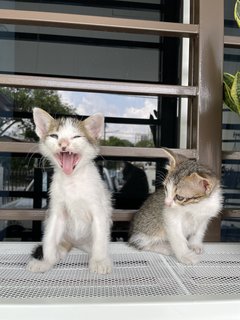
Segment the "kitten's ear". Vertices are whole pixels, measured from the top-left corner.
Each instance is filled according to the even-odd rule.
[[[196,174],[195,172],[190,175],[190,179],[200,188],[201,192],[207,194],[208,196],[211,192],[213,188],[213,183],[210,178],[203,177],[197,173]]]
[[[104,125],[104,117],[101,113],[97,113],[93,115],[84,120],[84,125],[91,137],[95,139],[99,139],[101,137]]]
[[[36,126],[35,131],[38,136],[40,139],[44,137],[47,133],[49,129],[50,125],[53,121],[55,121],[47,112],[40,108],[34,108],[33,111],[33,119]]]
[[[169,160],[169,164],[166,167],[166,168],[169,172],[169,170],[174,170],[177,164],[182,162],[188,159],[184,156],[177,154],[176,154],[171,150],[167,148],[162,148],[165,152],[167,155]]]

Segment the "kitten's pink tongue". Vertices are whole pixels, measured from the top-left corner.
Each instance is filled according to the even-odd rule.
[[[79,156],[75,154],[70,154],[67,152],[65,152],[61,154],[61,161],[63,170],[65,174],[69,175],[73,172],[75,165],[76,165],[79,158]]]

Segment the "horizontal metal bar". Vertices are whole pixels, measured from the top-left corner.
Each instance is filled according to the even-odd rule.
[[[46,210],[40,209],[0,209],[0,220],[23,220],[42,221],[45,219],[46,215]],[[112,217],[113,221],[131,221],[133,216],[137,211],[138,210],[129,210],[115,209],[114,208]],[[222,213],[222,219],[227,218],[239,218],[240,216],[240,210],[238,209],[224,209]]]
[[[113,123],[114,124],[123,124],[148,125],[158,125],[160,124],[160,120],[152,118],[145,119],[143,118],[133,118],[113,117],[104,117],[105,121],[105,124]],[[14,119],[12,118],[27,119],[32,119],[32,112],[11,111],[0,111],[0,117]],[[87,118],[89,116],[84,115],[80,115],[72,114],[68,115],[64,114],[57,114],[57,117],[69,117],[78,118],[79,120],[83,120]],[[53,117],[56,115],[50,113]]]
[[[41,221],[45,220],[47,210],[37,209],[0,209],[0,220],[24,220]],[[114,209],[113,211],[112,220],[115,221],[131,221],[133,216],[137,211],[138,210],[126,210]]]
[[[143,34],[186,37],[198,35],[199,28],[198,25],[165,22],[130,19],[94,16],[71,14],[47,12],[28,11],[16,10],[10,10],[2,9],[0,12],[0,23],[25,25],[42,26],[67,28],[82,29],[113,32],[122,32]]]
[[[226,151],[222,151],[222,160],[239,160],[240,158],[240,152]]]
[[[165,152],[160,148],[146,148],[128,147],[100,146],[100,154],[103,156],[125,157],[142,158],[140,157],[149,158],[159,158],[166,157]],[[39,152],[37,143],[13,142],[0,142],[0,153],[37,153]],[[196,158],[198,152],[194,149],[171,149],[174,151],[187,157],[192,158]]]
[[[135,83],[129,82],[110,81],[94,80],[87,80],[63,78],[34,76],[0,74],[0,85],[10,87],[44,88],[58,90],[81,91],[93,92],[114,93],[141,95],[164,95],[173,96],[192,97],[197,96],[197,87],[191,86],[162,85],[158,84]]]
[[[224,209],[222,213],[222,219],[227,218],[240,218],[240,209]]]
[[[40,209],[0,209],[0,220],[25,220],[42,221],[45,219],[46,215],[46,210]],[[113,221],[131,221],[133,216],[137,211],[138,210],[129,210],[115,209],[114,208],[112,217]],[[224,209],[221,215],[222,219],[227,218],[239,218],[240,216],[240,209]]]
[[[0,85],[4,86],[13,87],[43,88],[60,90],[81,91],[95,92],[114,93],[120,93],[142,95],[167,95],[189,97],[197,95],[197,87],[189,86],[185,86],[167,85],[139,83],[111,81],[91,80],[72,79],[66,78],[45,77],[16,75],[12,75],[0,74]]]
[[[224,45],[225,47],[236,48],[240,48],[240,37],[238,36],[224,36]]]
[[[0,220],[24,220],[43,221],[45,218],[46,214],[46,210],[32,209],[23,209],[25,210],[19,209],[0,209]]]
[[[101,156],[131,157],[138,157],[155,158],[164,157],[164,151],[160,148],[143,148],[127,147],[101,146],[100,149]],[[9,153],[37,153],[39,152],[37,143],[17,142],[0,142],[0,152]],[[222,160],[240,160],[240,152],[222,151]],[[184,155],[190,158],[197,158],[197,149],[172,149],[176,152]]]
[[[1,140],[0,145],[0,152],[7,153],[37,153],[39,152],[38,147],[39,146],[35,143],[15,142],[2,142]]]
[[[126,210],[118,209],[114,209],[113,211],[112,220],[116,222],[119,221],[131,221],[133,217],[133,215],[138,211],[136,210]]]
[[[152,158],[162,158],[166,157],[166,153],[160,148],[147,148],[125,147],[110,147],[102,146],[100,149],[101,155],[105,156],[128,157],[147,158],[151,159]],[[189,158],[196,158],[197,156],[197,152],[195,149],[189,150],[191,149],[172,149],[172,150]]]

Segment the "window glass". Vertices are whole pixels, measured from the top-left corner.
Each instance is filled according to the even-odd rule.
[[[237,0],[225,0],[224,3],[224,27],[225,35],[234,36],[238,36],[240,35],[240,31],[234,18],[234,8],[236,1]]]
[[[47,192],[50,181],[48,175],[48,166],[45,167],[44,161],[38,156],[27,154],[20,157],[16,155],[0,153],[0,190],[1,195],[0,200],[0,204],[1,208],[10,209],[23,209],[42,208],[46,208],[47,204]]]
[[[182,17],[181,11],[178,13],[182,6],[182,1],[156,0],[122,0],[118,1],[114,0],[95,1],[83,0],[68,1],[62,0],[46,0],[42,1],[28,0],[26,1],[13,0],[9,1],[1,1],[0,8],[3,9],[13,9],[34,11],[53,12],[74,14],[89,15],[111,17],[130,19],[138,19],[158,21],[162,20],[172,22],[177,18],[181,21]],[[176,9],[173,15],[171,8],[174,4]]]
[[[49,201],[48,196],[48,192],[52,174],[52,168],[37,155],[27,155],[17,156],[14,154],[6,154],[0,153],[0,209],[47,209]],[[165,165],[166,160],[158,162],[152,161],[140,161],[124,160],[120,159],[115,161],[99,158],[96,163],[102,178],[112,194],[113,207],[116,209],[138,209],[146,199],[150,193],[154,192],[156,187],[160,187],[162,182],[162,177],[166,174]],[[42,229],[41,222],[22,221],[0,221],[0,240],[39,241],[41,238]],[[122,239],[126,240],[128,235],[129,222],[115,222],[112,231],[112,239],[117,240]]]
[[[34,75],[70,77],[76,78],[132,81],[177,84],[181,83],[179,72],[181,62],[181,39],[146,35],[115,32],[107,32],[34,26],[12,25],[6,24],[0,26],[0,73],[8,73]],[[69,4],[65,1],[59,1],[55,3],[51,1],[40,2],[36,1],[1,1],[0,8],[8,8],[26,10],[34,10],[71,13],[78,14],[93,14],[134,19],[160,20],[165,21],[180,22],[183,15],[181,1],[166,1],[95,1],[88,7],[89,1],[76,1]],[[172,9],[173,4],[175,8],[174,13]]]
[[[30,75],[55,76],[90,79],[114,80],[176,84],[180,84],[178,73],[180,61],[181,40],[176,38],[162,37],[157,36],[87,31],[80,30],[40,27],[5,25],[0,26],[0,43],[1,47],[0,60],[0,73],[9,73]]]
[[[225,104],[223,107],[223,112],[222,135],[222,149],[226,151],[240,151],[240,129],[239,116],[235,113],[230,110]],[[229,74],[235,75],[240,69],[240,49],[232,48],[224,48],[224,72],[231,73]]]
[[[98,112],[102,113],[105,117],[105,122],[104,133],[101,142],[102,145],[117,146],[152,147],[168,146],[168,142],[173,143],[172,141],[184,148],[186,147],[187,131],[187,110],[186,99],[171,98],[152,96],[137,96],[110,94],[63,91],[59,91],[40,89],[12,88],[0,88],[0,141],[7,141],[32,142],[37,141],[37,137],[34,131],[34,126],[32,118],[32,111],[33,107],[38,107],[42,108],[54,116],[71,116],[76,115],[81,119]],[[167,132],[167,128],[172,128],[171,132]],[[171,118],[175,118],[174,123],[171,123]]]
[[[5,24],[0,26],[0,73],[9,74],[88,79],[181,85],[188,85],[187,77],[183,78],[180,72],[184,69],[188,75],[188,69],[183,67],[186,55],[182,55],[182,39],[147,35],[41,27]],[[160,147],[162,146],[186,148],[188,103],[187,98],[152,96],[138,96],[19,88],[0,88],[0,141],[29,142],[37,141],[32,120],[32,107],[40,107],[55,115],[71,116],[76,113],[80,118],[102,111],[106,121],[104,134],[100,144],[107,146]],[[172,0],[90,1],[78,0],[69,2],[65,1],[27,1],[1,1],[0,8],[66,13],[158,21],[182,22],[184,15],[189,16],[189,1],[184,1],[188,4],[187,9],[180,0]],[[2,153],[0,149],[0,208],[17,209],[30,209],[34,208],[46,209],[48,205],[48,189],[52,171],[47,163],[39,155]],[[118,209],[137,209],[151,192],[161,184],[161,179],[164,175],[165,160],[131,159],[126,156],[119,159],[107,157],[97,159],[97,163],[103,179],[113,194],[113,206]],[[40,240],[42,228],[39,223],[19,221],[13,222],[1,221],[0,226],[0,239]],[[123,238],[119,232],[115,238]],[[188,47],[184,54],[188,54]],[[122,228],[119,224],[116,229]]]
[[[224,196],[224,208],[231,209],[239,209],[240,205],[240,173],[239,160],[223,160],[222,165],[222,185]],[[223,112],[222,135],[222,149],[225,151],[240,151],[240,121],[239,115],[230,110],[227,106],[223,105]],[[240,241],[240,218],[226,218],[222,220],[221,237],[222,241]],[[225,35],[232,36],[240,36],[240,30],[237,26],[236,22],[234,19],[234,10],[235,0],[225,0],[224,17]],[[233,75],[240,70],[240,48],[224,48],[224,71]]]

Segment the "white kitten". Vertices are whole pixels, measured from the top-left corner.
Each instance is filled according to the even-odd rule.
[[[73,247],[78,247],[88,252],[90,257],[89,262],[90,270],[99,273],[109,273],[111,270],[111,263],[108,253],[108,246],[111,222],[111,214],[112,212],[110,195],[105,186],[93,161],[98,152],[97,141],[101,135],[104,124],[104,117],[100,114],[96,114],[83,121],[79,121],[71,118],[54,119],[46,112],[39,108],[34,108],[33,112],[33,116],[36,127],[36,132],[40,139],[40,148],[41,152],[54,166],[54,173],[50,189],[50,202],[48,216],[45,227],[45,232],[43,238],[43,246],[38,247],[33,254],[27,268],[33,272],[45,272],[51,268]]]

